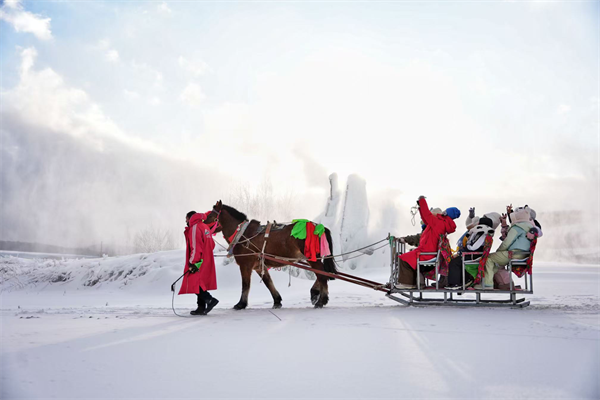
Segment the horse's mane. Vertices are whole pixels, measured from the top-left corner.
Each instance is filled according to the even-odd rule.
[[[238,220],[243,221],[247,220],[247,216],[243,213],[230,206],[223,204],[222,209],[228,212],[233,218]]]

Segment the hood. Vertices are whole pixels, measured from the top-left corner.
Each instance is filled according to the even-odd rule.
[[[190,227],[198,223],[200,223],[204,221],[206,219],[207,215],[203,213],[196,213],[190,218],[189,225]]]
[[[439,215],[438,217],[444,224],[445,231],[449,234],[454,232],[456,229],[456,225],[453,219],[447,216],[445,216]]]

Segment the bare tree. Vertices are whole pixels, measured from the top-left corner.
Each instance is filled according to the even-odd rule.
[[[297,202],[296,197],[292,191],[287,190],[279,192],[275,191],[271,182],[268,178],[265,178],[258,187],[253,190],[246,186],[241,186],[234,190],[227,198],[226,203],[247,214],[249,218],[253,218],[266,221],[275,219],[282,222],[290,220],[297,216],[293,213],[297,212]]]
[[[136,253],[148,253],[166,250],[170,250],[175,249],[174,240],[171,231],[150,225],[146,228],[136,233],[134,237],[134,248]]]

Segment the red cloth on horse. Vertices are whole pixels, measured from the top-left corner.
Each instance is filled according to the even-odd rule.
[[[317,255],[320,249],[319,236],[314,234],[315,226],[313,223],[307,221],[306,226],[305,253],[305,256],[311,261],[317,261]]]
[[[453,233],[457,227],[454,222],[450,217],[439,214],[436,215],[432,214],[424,198],[419,200],[419,210],[421,218],[426,225],[425,229],[421,235],[418,247],[411,251],[400,255],[400,259],[406,262],[414,269],[416,269],[417,255],[423,252],[437,252],[440,235]]]
[[[217,289],[216,272],[213,251],[215,244],[210,230],[207,225],[202,222],[202,218],[203,214],[197,213],[190,218],[189,227],[185,228],[184,235],[186,239],[186,256],[184,272],[188,270],[190,264],[196,264],[203,258],[203,262],[198,272],[185,274],[179,294],[198,294],[200,286],[205,291]]]

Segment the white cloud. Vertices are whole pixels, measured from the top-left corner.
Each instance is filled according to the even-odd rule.
[[[52,39],[52,35],[50,27],[51,18],[45,18],[40,15],[25,11],[20,0],[6,0],[0,10],[0,19],[5,21],[12,25],[17,32],[26,32],[34,34],[39,39],[44,40],[48,40]]]
[[[107,39],[103,39],[98,42],[98,44],[96,48],[103,52],[106,59],[108,61],[112,63],[115,63],[119,61],[119,55],[118,51],[113,48],[112,47],[109,40]]]
[[[165,2],[164,2],[157,6],[157,9],[159,13],[164,15],[168,15],[172,14],[172,11]]]
[[[106,57],[109,62],[118,62],[119,60],[119,54],[116,50],[112,49],[106,53]]]
[[[206,97],[201,88],[199,84],[193,83],[189,83],[183,91],[180,96],[180,100],[186,104],[193,106],[197,106],[201,104],[206,98]]]
[[[77,138],[102,151],[106,139],[112,139],[136,149],[162,154],[164,150],[150,142],[127,135],[105,114],[100,106],[90,99],[87,93],[83,90],[69,86],[62,77],[50,68],[39,70],[34,69],[37,52],[34,47],[21,50],[20,80],[17,86],[5,93],[7,110],[19,116],[33,126],[37,126],[61,134],[67,134]],[[125,96],[136,97],[137,93],[124,90]]]
[[[163,78],[162,73],[145,63],[138,63],[135,61],[132,62],[132,67],[141,78],[151,81],[153,87],[158,88],[162,86]]]
[[[565,114],[570,112],[572,108],[570,105],[562,104],[560,106],[559,104],[558,111],[557,109],[558,114]]]
[[[210,72],[210,67],[203,61],[199,60],[195,61],[189,60],[180,55],[178,62],[180,67],[191,74],[195,76],[199,76],[203,75],[208,72]]]
[[[16,9],[19,7],[20,7],[21,0],[5,0],[4,3],[5,7],[12,9]]]
[[[140,99],[140,94],[134,91],[132,91],[125,89],[124,88],[123,93],[126,99],[131,101]]]

